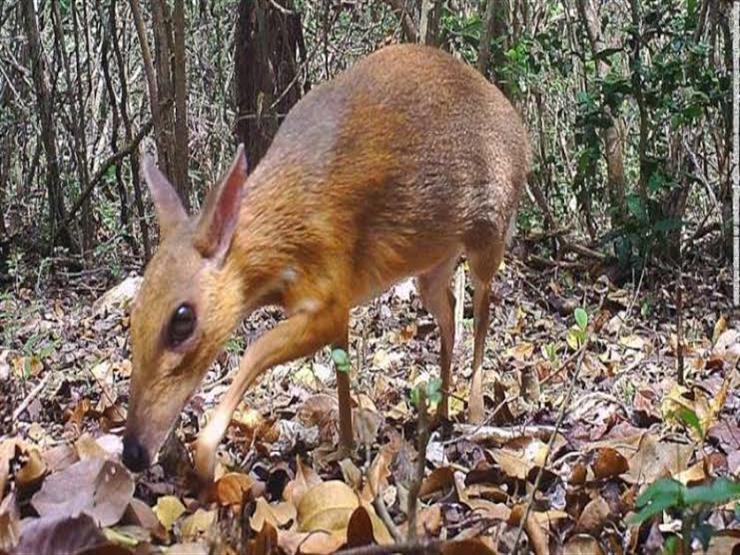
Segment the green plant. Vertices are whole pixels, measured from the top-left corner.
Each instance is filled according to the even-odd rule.
[[[338,348],[332,349],[331,356],[333,361],[338,371],[346,373],[349,373],[351,369],[350,359],[348,353],[344,349]]]
[[[570,328],[566,337],[566,341],[570,347],[576,350],[581,347],[586,340],[588,329],[588,314],[582,307],[577,307],[574,312],[575,325]]]
[[[420,390],[424,389],[426,402],[430,405],[437,405],[442,399],[442,380],[437,378],[431,380],[412,389],[410,393],[410,402],[414,407],[419,408],[419,406],[421,395]]]
[[[691,543],[695,539],[700,542],[704,550],[708,549],[714,530],[707,520],[712,507],[740,499],[740,482],[725,478],[719,478],[708,484],[689,487],[672,478],[662,478],[651,485],[636,499],[635,506],[638,512],[631,516],[629,521],[634,524],[640,524],[665,511],[673,514],[682,520],[681,536],[671,536],[665,543],[664,550],[665,554],[691,553]],[[740,520],[738,512],[740,504],[735,509],[736,519]]]

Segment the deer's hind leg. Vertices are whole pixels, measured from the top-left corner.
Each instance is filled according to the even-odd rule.
[[[422,301],[427,310],[434,316],[440,331],[440,363],[443,394],[442,401],[438,408],[438,416],[446,419],[448,415],[448,395],[451,385],[451,366],[455,340],[454,309],[455,301],[451,286],[451,279],[458,260],[457,253],[416,278]]]
[[[490,320],[490,303],[491,281],[502,261],[505,245],[503,236],[488,242],[484,245],[478,242],[466,246],[466,253],[470,269],[471,279],[474,289],[474,346],[469,408],[469,422],[474,423],[481,423],[484,419],[484,404],[482,388],[482,375],[481,370],[487,333]]]

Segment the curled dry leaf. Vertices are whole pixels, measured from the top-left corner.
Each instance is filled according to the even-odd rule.
[[[255,482],[250,476],[242,473],[231,472],[223,475],[215,484],[215,497],[219,505],[224,506],[240,506]]]
[[[602,447],[596,451],[591,467],[595,477],[598,479],[605,479],[618,477],[629,470],[629,465],[627,459],[615,449],[610,447]]]
[[[381,494],[389,485],[388,479],[391,475],[390,466],[397,450],[390,444],[383,447],[378,453],[372,463],[368,472],[368,479],[362,494],[363,499],[367,501],[374,499],[377,495]]]
[[[43,478],[47,470],[46,463],[37,449],[33,448],[28,450],[26,455],[25,460],[15,476],[18,487],[23,488],[27,488],[38,484]]]
[[[128,470],[117,462],[98,459],[87,459],[76,463],[64,470],[46,478],[40,490],[33,497],[31,502],[35,510],[43,517],[76,515],[81,512],[86,513],[102,526],[109,526],[118,522],[133,497],[134,489],[134,482]]]
[[[217,510],[212,510],[208,511],[201,508],[197,508],[196,512],[186,517],[182,522],[181,531],[182,539],[186,541],[194,541],[209,531],[213,527],[216,522],[217,516]]]
[[[592,536],[584,534],[577,534],[568,539],[563,548],[563,552],[569,555],[604,555],[604,551],[597,540]]]
[[[303,463],[299,456],[297,457],[295,478],[286,485],[283,492],[283,497],[285,501],[290,502],[297,506],[300,502],[303,496],[308,490],[323,482],[314,470]]]
[[[269,504],[262,496],[256,500],[256,506],[253,514],[250,518],[250,525],[253,530],[257,531],[262,530],[265,523],[268,523],[276,528],[281,528],[296,520],[296,508],[292,503],[284,502],[273,504]]]
[[[599,495],[598,495],[586,505],[578,518],[575,529],[577,532],[598,534],[603,528],[610,515],[610,508],[607,502]]]

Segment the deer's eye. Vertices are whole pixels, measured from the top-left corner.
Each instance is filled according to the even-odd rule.
[[[195,330],[196,318],[195,311],[191,305],[186,303],[180,305],[173,313],[169,322],[168,335],[169,342],[172,346],[176,346],[182,343],[190,337]]]

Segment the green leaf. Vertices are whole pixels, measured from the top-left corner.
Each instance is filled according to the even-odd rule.
[[[672,535],[666,539],[663,550],[663,555],[676,555],[681,553],[681,542],[678,536]]]
[[[719,478],[710,484],[702,485],[688,488],[683,499],[687,505],[702,504],[716,505],[726,503],[730,501],[740,499],[740,482],[725,478]]]
[[[579,307],[575,309],[574,314],[576,322],[579,328],[584,331],[586,330],[588,323],[588,316],[586,312],[583,308]]]
[[[674,413],[683,423],[692,428],[698,433],[699,437],[704,437],[704,431],[701,424],[700,420],[696,413],[692,410],[685,407],[682,407]]]
[[[427,385],[426,392],[426,396],[429,403],[435,404],[441,402],[442,398],[442,380],[437,378],[430,381]]]
[[[639,524],[671,507],[678,507],[683,506],[683,495],[685,491],[685,486],[676,480],[668,478],[663,478],[655,482],[651,485],[639,496],[635,502],[635,507],[640,509],[638,513],[634,515],[629,519],[631,523]]]
[[[332,350],[331,357],[338,370],[345,373],[349,373],[351,368],[349,357],[348,353],[343,349],[337,348]]]

